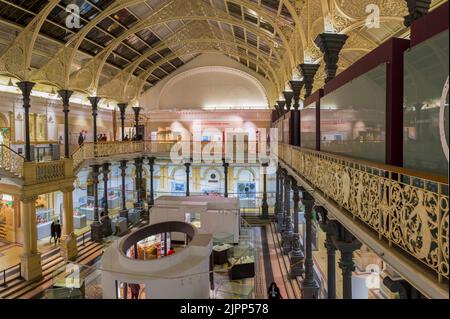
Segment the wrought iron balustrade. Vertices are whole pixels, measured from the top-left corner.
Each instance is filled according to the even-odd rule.
[[[279,144],[279,158],[328,198],[373,229],[378,235],[379,239],[388,241],[389,245],[394,245],[402,249],[427,266],[435,272],[440,283],[449,277],[449,213],[448,180],[443,177],[420,173],[397,167],[362,161],[305,149],[285,144]]]
[[[23,165],[25,158],[17,153],[13,150],[7,146],[1,143],[0,148],[0,168],[20,178],[23,176]]]

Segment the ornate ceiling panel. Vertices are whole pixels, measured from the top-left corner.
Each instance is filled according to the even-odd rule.
[[[29,80],[78,91],[87,94],[100,94],[119,101],[136,100],[140,94],[183,65],[204,52],[217,51],[229,56],[266,78],[272,83],[271,91],[272,97],[278,97],[300,62],[321,62],[321,54],[314,41],[318,34],[325,31],[345,33],[350,37],[342,50],[338,73],[392,35],[407,36],[407,30],[403,25],[403,18],[407,13],[405,0],[75,0],[38,0],[28,1],[0,0],[0,73],[22,80]],[[380,27],[373,28],[367,24],[368,18],[374,11],[380,17]],[[71,19],[66,9],[69,3],[76,5],[79,19]],[[315,87],[320,87],[325,77],[322,65],[316,76]],[[445,0],[433,0],[432,7],[439,5]]]

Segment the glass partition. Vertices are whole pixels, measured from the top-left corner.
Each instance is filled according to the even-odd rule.
[[[321,150],[355,158],[370,160],[383,163],[385,159],[385,155],[386,79],[386,64],[382,64],[323,97],[320,104],[321,120]]]
[[[316,149],[316,102],[314,102],[301,109],[301,147],[312,149]]]
[[[449,54],[449,35],[447,30],[410,49],[405,53],[404,60],[404,135],[403,143],[404,167],[442,175],[448,175],[448,142],[449,138],[448,87],[449,66],[448,62]]]

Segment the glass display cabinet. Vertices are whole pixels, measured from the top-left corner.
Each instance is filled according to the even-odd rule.
[[[255,275],[255,250],[252,244],[246,244],[244,245],[239,245],[234,247],[233,252],[228,260],[231,267],[229,271],[230,279],[235,280],[247,278],[253,278]]]

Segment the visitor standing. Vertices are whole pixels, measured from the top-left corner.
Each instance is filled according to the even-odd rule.
[[[83,132],[80,132],[78,139],[78,145],[81,147],[83,145],[84,141]]]
[[[131,299],[139,299],[139,296],[141,288],[139,284],[132,283],[127,285],[130,287],[131,293]]]
[[[275,282],[272,282],[269,288],[268,293],[268,299],[282,299],[279,288],[278,287]]]
[[[59,220],[58,219],[54,226],[55,230],[56,239],[55,240],[55,244],[58,243],[60,244],[61,232],[61,225]]]
[[[49,241],[50,245],[53,238],[56,245],[56,237],[55,226],[55,222],[53,221],[50,227],[51,229],[51,233],[50,242]]]

